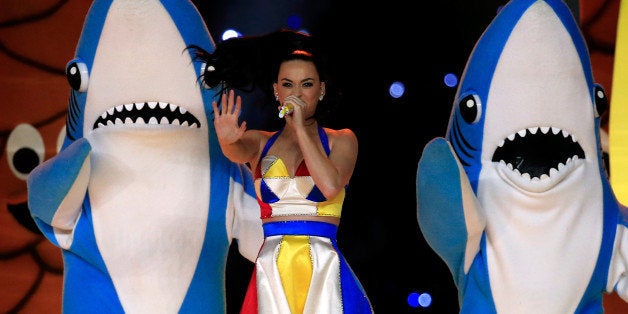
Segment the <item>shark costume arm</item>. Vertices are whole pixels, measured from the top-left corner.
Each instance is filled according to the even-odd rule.
[[[464,276],[468,271],[475,256],[480,248],[480,242],[485,226],[485,220],[479,203],[472,189],[468,179],[450,144],[443,138],[436,138],[427,144],[423,151],[417,170],[417,213],[419,225],[427,242],[445,262],[454,276],[457,285],[462,284]]]
[[[232,177],[237,184],[233,184],[229,193],[231,197],[228,207],[228,214],[227,221],[231,222],[232,226],[226,229],[231,233],[229,237],[237,240],[240,254],[252,262],[254,262],[259,252],[263,239],[263,231],[261,222],[259,205],[255,197],[252,173],[248,167],[244,165],[235,165]]]
[[[33,217],[40,228],[51,241],[62,248],[68,249],[72,243],[73,232],[81,211],[81,207],[86,194],[90,173],[90,157],[91,147],[88,141],[82,138],[72,144],[58,154],[33,170],[27,180],[29,206]]]

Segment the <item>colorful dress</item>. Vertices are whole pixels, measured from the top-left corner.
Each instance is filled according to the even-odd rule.
[[[291,221],[268,222],[263,225],[265,239],[257,258],[255,267],[242,308],[242,313],[373,313],[372,308],[363,288],[338,248],[336,236],[337,226],[331,223],[316,221],[299,220]],[[255,174],[255,185],[258,201],[261,206],[261,219],[289,215],[340,217],[345,194],[343,189],[333,200],[327,200],[314,183],[303,160],[299,166],[294,177],[290,176],[282,160],[276,156],[266,154],[281,132],[281,129],[269,139],[261,155]],[[327,136],[323,128],[319,127],[319,137],[328,155],[329,149]]]

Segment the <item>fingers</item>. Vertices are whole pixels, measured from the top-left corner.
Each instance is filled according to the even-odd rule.
[[[220,114],[220,112],[217,105],[217,103],[214,99],[214,101],[212,101],[212,105],[214,114],[214,116],[219,116]]]
[[[291,103],[294,105],[302,107],[305,106],[305,102],[297,96],[293,95],[289,95],[291,96],[286,97],[284,101],[284,104]]]
[[[219,110],[216,101],[212,101],[212,105],[215,115],[218,115],[219,112],[221,116],[222,115],[231,114],[238,115],[241,109],[241,96],[235,96],[234,90],[230,90],[230,91],[221,95],[221,104]]]
[[[227,100],[227,95],[226,93],[222,93],[222,95],[220,95],[220,114],[223,115],[230,111],[229,110]]]
[[[228,94],[228,111],[229,113],[233,113],[234,105],[234,94],[235,96],[234,90],[230,90]]]
[[[239,115],[241,108],[241,106],[242,100],[240,95],[239,94],[236,98],[235,105],[234,114]]]

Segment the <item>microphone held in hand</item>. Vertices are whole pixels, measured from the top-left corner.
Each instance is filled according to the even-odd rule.
[[[285,118],[284,117],[292,112],[294,108],[294,104],[290,103],[285,103],[281,108],[278,115],[280,119],[281,118]]]

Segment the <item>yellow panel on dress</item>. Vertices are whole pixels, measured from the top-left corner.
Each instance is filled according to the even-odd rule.
[[[318,216],[329,216],[336,217],[340,218],[342,209],[343,202],[345,195],[345,191],[343,188],[337,195],[334,199],[319,203],[317,213]]]
[[[284,291],[292,313],[303,313],[305,302],[307,297],[312,276],[312,260],[310,250],[309,236],[286,236],[282,238],[281,246],[277,258],[277,264]]]

